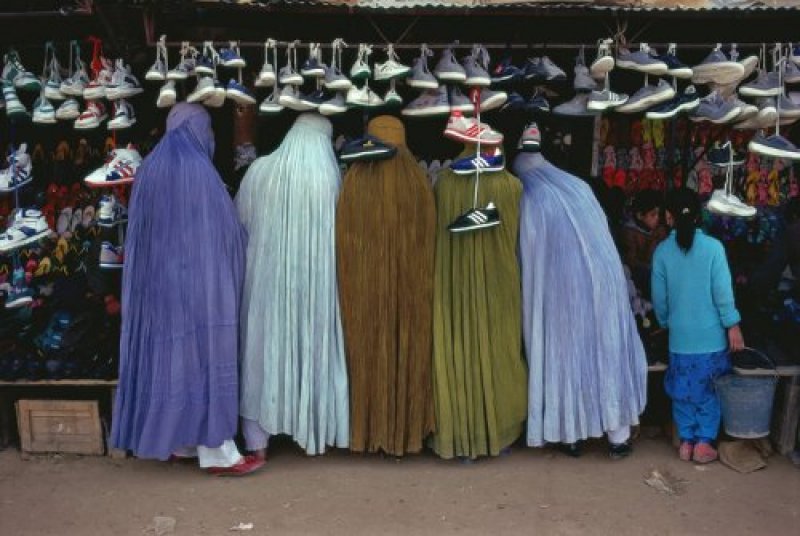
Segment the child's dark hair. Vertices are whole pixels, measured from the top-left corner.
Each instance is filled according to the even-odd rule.
[[[674,191],[670,196],[667,209],[672,215],[675,225],[677,242],[680,248],[686,253],[690,250],[693,244],[696,229],[699,225],[701,218],[701,206],[698,194],[694,191],[687,188],[683,188]]]
[[[662,207],[662,194],[652,189],[646,189],[639,192],[635,197],[632,203],[632,211],[634,216],[647,213],[654,209]]]

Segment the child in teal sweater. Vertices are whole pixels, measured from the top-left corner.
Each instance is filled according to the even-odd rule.
[[[717,453],[711,443],[717,438],[720,421],[720,407],[713,383],[715,378],[730,371],[728,352],[743,350],[744,343],[739,326],[740,316],[735,306],[730,271],[723,246],[719,241],[706,235],[698,228],[701,217],[700,201],[696,193],[690,190],[675,191],[668,204],[667,221],[674,229],[669,236],[656,250],[653,261],[652,292],[654,310],[659,324],[669,330],[670,363],[665,380],[665,387],[673,403],[673,415],[681,441],[679,453],[681,459],[706,463],[717,459]]]

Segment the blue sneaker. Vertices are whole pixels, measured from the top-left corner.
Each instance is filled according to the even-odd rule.
[[[101,250],[99,258],[99,267],[105,269],[122,269],[124,262],[124,250],[122,245],[116,246],[105,240],[101,245]]]
[[[700,105],[700,99],[694,86],[690,85],[682,93],[671,100],[647,111],[646,116],[649,119],[666,119],[674,117],[680,113],[692,111]]]
[[[256,100],[246,87],[239,83],[235,80],[231,79],[228,84],[226,90],[226,97],[242,105],[255,105]]]
[[[242,68],[246,67],[246,61],[241,57],[238,42],[234,41],[230,41],[230,45],[229,48],[224,48],[220,51],[219,55],[223,66],[231,68]]]
[[[5,308],[10,309],[20,307],[32,303],[33,299],[33,293],[27,285],[25,281],[25,273],[24,268],[18,267],[13,271],[11,287],[7,294],[5,304]]]
[[[774,158],[786,158],[794,160],[800,160],[800,150],[784,137],[778,134],[767,137],[758,132],[748,145],[749,151]]]
[[[550,104],[546,97],[544,93],[540,91],[536,91],[528,101],[525,106],[529,111],[537,112],[549,112],[551,108],[550,109]]]
[[[493,68],[491,75],[491,82],[497,84],[510,83],[519,80],[523,77],[523,71],[519,68],[513,65],[511,56],[508,54]]]
[[[195,74],[199,74],[212,76],[215,74],[214,65],[213,59],[208,55],[204,54],[196,60],[195,69]]]
[[[520,95],[516,92],[509,93],[506,101],[500,109],[501,111],[514,112],[524,110],[526,105],[525,99]]]
[[[658,59],[666,64],[668,68],[666,74],[678,78],[687,79],[693,77],[693,70],[681,62],[676,55],[676,43],[671,43],[666,54],[658,56]]]
[[[623,48],[618,55],[616,61],[616,66],[620,68],[634,70],[647,74],[658,75],[663,75],[667,73],[668,67],[665,62],[652,56],[649,47],[646,43],[641,43],[639,51],[631,52]]]
[[[311,43],[309,46],[309,56],[302,66],[300,71],[301,75],[305,77],[320,78],[325,77],[327,72],[327,66],[322,62],[321,57],[320,45],[317,43]]]
[[[370,135],[366,135],[345,144],[340,153],[340,160],[343,162],[368,161],[373,161],[389,159],[395,155],[397,151],[395,147],[387,144],[375,137]]]
[[[462,158],[455,161],[449,166],[455,174],[466,175],[474,174],[478,172],[493,172],[502,171],[505,167],[505,162],[504,157],[498,147],[491,153],[482,153],[478,155],[473,155]]]

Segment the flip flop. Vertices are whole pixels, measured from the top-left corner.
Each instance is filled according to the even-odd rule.
[[[49,274],[52,268],[51,261],[49,257],[43,257],[40,261],[35,273],[36,276],[39,277]]]
[[[56,226],[56,231],[59,236],[63,235],[65,232],[69,231],[72,219],[73,209],[70,207],[65,207],[61,212],[58,218]]]
[[[83,209],[83,213],[82,224],[84,228],[88,228],[94,224],[95,218],[95,209],[93,205],[88,205]]]
[[[76,208],[73,212],[73,214],[70,225],[70,230],[74,233],[78,226],[82,223],[83,213],[81,208]]]

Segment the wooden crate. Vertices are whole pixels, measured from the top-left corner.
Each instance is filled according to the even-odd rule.
[[[19,400],[16,404],[20,440],[22,453],[43,453],[52,452],[97,455],[102,455],[104,451],[102,432],[97,401],[28,400]]]

